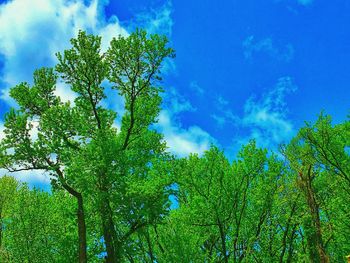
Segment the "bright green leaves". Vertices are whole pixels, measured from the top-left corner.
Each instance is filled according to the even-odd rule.
[[[106,64],[103,59],[103,54],[101,54],[101,40],[100,36],[88,35],[84,31],[80,31],[77,38],[71,40],[72,48],[64,51],[64,54],[56,53],[59,63],[56,67],[56,71],[60,73],[62,78],[69,84],[70,84],[73,91],[79,94],[83,98],[88,101],[93,100],[91,101],[95,104],[99,103],[104,96],[103,90],[100,86],[104,79],[106,78],[108,69]]]
[[[44,170],[52,175],[53,189],[63,189],[77,200],[77,217],[79,237],[73,256],[79,248],[79,262],[86,262],[85,251],[95,256],[103,252],[102,238],[108,252],[108,262],[116,262],[137,253],[134,248],[138,243],[138,236],[149,237],[147,227],[158,223],[163,220],[169,209],[170,179],[168,162],[171,158],[165,153],[166,147],[161,135],[151,128],[160,110],[161,101],[159,84],[162,62],[166,59],[175,56],[173,50],[167,47],[167,38],[155,35],[147,36],[146,32],[139,30],[125,38],[114,39],[107,53],[101,54],[101,38],[80,31],[77,38],[71,40],[72,47],[62,53],[57,53],[58,63],[54,69],[45,68],[35,71],[33,86],[23,83],[11,89],[11,95],[20,106],[19,110],[12,110],[7,114],[5,122],[5,138],[0,145],[0,165],[10,171]],[[33,241],[33,250],[23,252],[31,257],[26,261],[55,262],[48,257],[58,258],[55,245],[50,243],[56,235],[50,231],[46,233],[38,232],[38,238],[47,239],[47,245],[39,249],[37,240]],[[104,85],[111,84],[119,90],[125,101],[125,113],[122,117],[121,130],[117,131],[114,127],[117,112],[106,107]],[[54,221],[46,213],[56,214],[47,207],[43,207],[39,199],[37,209],[23,211],[27,221],[23,225],[23,235],[18,238],[34,235],[28,227],[31,218],[34,223],[38,219],[50,228]],[[55,95],[56,83],[62,79],[66,83],[65,88],[69,88],[78,95],[73,104],[63,102]],[[50,204],[50,197],[36,192],[28,194],[28,200],[20,200],[21,204],[32,208],[34,201],[38,196]],[[18,240],[19,247],[25,244]],[[50,252],[49,247],[55,250]]]
[[[111,74],[108,78],[111,82],[116,84],[116,87],[122,95],[126,94],[130,97],[132,97],[151,92],[151,87],[154,89],[153,85],[155,80],[160,80],[160,73],[161,65],[167,57],[174,58],[174,51],[166,46],[168,42],[165,36],[152,35],[148,39],[146,32],[142,30],[137,30],[128,37],[126,38],[120,36],[120,37],[111,41],[111,46],[107,53],[107,60],[110,68]]]
[[[27,114],[23,112],[12,109],[5,115],[5,137],[0,143],[0,163],[5,167],[11,167],[15,163],[23,163],[29,160],[33,161],[36,159],[32,156],[36,155],[33,148],[32,137],[31,131],[33,127],[33,123],[30,122]]]
[[[329,169],[331,169],[337,174],[347,181],[350,187],[350,155],[346,151],[346,147],[349,147],[349,141],[350,135],[348,130],[346,130],[347,122],[338,125],[332,126],[330,116],[324,116],[322,113],[321,115],[314,125],[309,124],[304,128],[301,129],[298,136],[302,141],[309,146],[309,155],[319,163],[321,163]]]
[[[35,71],[34,74],[34,83],[33,87],[29,87],[29,83],[22,83],[16,86],[10,90],[11,97],[15,99],[23,111],[29,112],[28,113],[33,116],[42,114],[49,108],[58,104],[59,100],[54,94],[57,77],[52,68],[42,68]]]
[[[350,156],[346,149],[349,138],[349,134],[346,128],[348,121],[337,125],[332,125],[330,117],[322,114],[314,124],[307,123],[305,127],[300,130],[298,134],[285,149],[284,153],[288,160],[294,174],[296,191],[300,193],[299,207],[303,207],[308,213],[300,213],[300,227],[303,231],[303,238],[300,245],[306,247],[306,256],[311,260],[321,261],[328,260],[336,262],[343,260],[343,256],[350,249],[346,242],[340,241],[349,235],[347,224],[349,224],[348,216],[349,206],[347,200],[349,197],[349,178]]]
[[[159,108],[161,101],[159,93],[162,89],[156,85],[160,79],[161,67],[165,59],[174,57],[174,51],[166,46],[168,42],[166,38],[156,35],[147,36],[146,32],[142,30],[138,30],[126,38],[120,37],[111,41],[111,46],[107,52],[106,59],[109,66],[109,74],[108,79],[125,99],[125,106],[126,112],[122,120],[122,134],[124,141],[122,148],[127,148],[130,142],[139,136],[143,132],[153,123],[154,123],[159,112]]]
[[[177,159],[166,152],[166,143],[158,132],[152,128],[160,111],[162,89],[160,84],[163,61],[175,56],[166,38],[158,35],[147,35],[145,31],[138,30],[129,36],[113,39],[107,53],[101,54],[101,38],[81,31],[76,39],[71,40],[72,48],[57,54],[59,64],[54,68],[43,68],[35,71],[33,85],[22,83],[11,89],[10,95],[16,100],[20,108],[10,110],[5,119],[5,137],[0,143],[0,167],[10,171],[27,170],[44,170],[52,175],[54,191],[50,194],[28,189],[5,177],[0,179],[0,224],[6,228],[0,234],[0,261],[3,255],[5,239],[6,253],[17,262],[75,262],[80,252],[80,262],[86,262],[81,252],[87,251],[89,262],[99,262],[101,253],[107,250],[108,262],[286,262],[327,261],[341,262],[350,249],[349,241],[350,153],[350,121],[333,125],[329,117],[322,114],[315,124],[308,123],[282,152],[286,159],[259,148],[253,140],[243,147],[233,162],[229,161],[221,150],[213,146],[201,156],[193,155],[183,159]],[[105,105],[106,94],[103,85],[112,85],[125,100],[124,114],[121,118],[121,129],[117,131],[114,125],[117,113]],[[74,103],[64,103],[54,94],[59,76],[77,96]]]
[[[59,62],[56,66],[56,70],[67,84],[71,85],[71,89],[79,95],[75,100],[76,106],[88,116],[92,116],[92,121],[100,128],[105,125],[104,120],[101,120],[99,116],[99,111],[104,111],[99,105],[100,101],[105,98],[104,89],[101,85],[107,76],[108,72],[108,67],[101,53],[101,38],[93,35],[88,35],[84,32],[80,31],[77,38],[71,40],[72,48],[64,51],[64,54],[58,53],[56,54]]]
[[[3,262],[61,262],[74,262],[76,257],[76,251],[74,248],[77,238],[76,232],[74,230],[74,221],[71,217],[74,207],[74,200],[60,192],[49,193],[40,191],[35,189],[31,190],[25,185],[19,183],[11,177],[4,177],[0,178],[0,226],[2,231],[0,231],[0,261]]]

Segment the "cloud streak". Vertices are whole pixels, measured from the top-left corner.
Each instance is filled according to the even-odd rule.
[[[283,142],[289,140],[294,133],[294,127],[292,122],[288,117],[288,109],[286,101],[286,96],[291,93],[296,91],[297,88],[290,77],[281,77],[275,86],[259,97],[251,96],[244,104],[244,111],[241,116],[234,114],[231,109],[228,101],[219,96],[217,100],[217,112],[211,115],[212,119],[216,122],[218,128],[223,128],[225,125],[232,124],[237,131],[238,137],[233,139],[240,145],[246,144],[249,140],[254,139],[260,147],[268,147],[273,148]]]
[[[252,35],[251,35],[244,40],[242,44],[244,55],[245,58],[249,60],[253,59],[254,57],[260,53],[262,53],[266,54],[271,57],[280,61],[286,62],[290,62],[293,59],[294,55],[294,48],[291,44],[287,44],[282,48],[277,47],[271,38],[264,38],[260,40],[256,40],[254,36]]]
[[[183,157],[187,156],[191,153],[201,154],[205,151],[209,149],[211,144],[217,142],[212,136],[197,125],[192,125],[186,128],[182,127],[179,117],[180,113],[197,111],[186,98],[177,92],[176,88],[170,88],[164,96],[164,105],[163,109],[160,113],[156,127],[163,135],[169,149],[169,151],[178,156]]]
[[[164,5],[155,9],[153,8],[147,10],[139,13],[135,15],[134,23],[130,23],[131,30],[135,30],[135,26],[147,29],[147,33],[154,34],[154,33],[167,35],[169,37],[172,33],[173,21],[171,16],[172,12],[172,3],[168,0]]]
[[[181,157],[185,157],[192,153],[202,154],[205,151],[209,149],[211,144],[217,141],[208,133],[199,127],[195,125],[193,125],[187,128],[183,128],[179,125],[176,125],[173,121],[176,117],[171,111],[167,110],[162,110],[159,116],[158,126],[158,130],[162,133],[169,149],[169,151],[176,155]]]
[[[255,139],[259,145],[264,147],[271,146],[275,146],[290,139],[294,131],[293,123],[287,118],[288,110],[285,98],[287,94],[294,92],[297,88],[290,77],[281,77],[278,81],[274,88],[263,94],[260,99],[253,96],[246,101],[244,108],[244,115],[241,119],[241,125],[248,129],[249,135],[242,140],[245,141],[251,138]]]
[[[195,92],[197,96],[198,95],[200,96],[204,95],[205,91],[204,90],[197,82],[198,81],[191,81],[189,86],[191,90]]]

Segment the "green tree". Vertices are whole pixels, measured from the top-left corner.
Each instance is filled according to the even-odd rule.
[[[274,261],[274,255],[267,254],[273,241],[268,234],[272,230],[275,217],[273,213],[274,203],[277,198],[277,180],[283,172],[283,163],[277,160],[276,156],[267,156],[266,150],[257,148],[253,141],[240,150],[238,159],[231,164],[222,152],[214,146],[202,156],[192,155],[187,159],[181,160],[177,170],[174,174],[175,180],[178,186],[177,192],[178,208],[172,210],[166,224],[154,229],[153,233],[155,248],[160,262],[179,262],[182,258],[189,262],[250,262],[255,260]],[[266,251],[266,255],[262,255]]]
[[[345,236],[349,236],[349,201],[349,178],[350,157],[348,149],[349,145],[349,121],[336,125],[332,125],[330,116],[321,114],[315,124],[307,123],[305,127],[301,129],[297,135],[286,148],[285,153],[289,161],[291,167],[294,171],[297,188],[304,200],[304,206],[308,212],[301,215],[302,220],[301,225],[301,235],[305,241],[303,249],[308,255],[310,262],[318,262],[343,261],[350,248]]]
[[[77,199],[77,215],[79,239],[79,262],[87,262],[86,213],[83,200],[91,201],[89,216],[98,212],[104,242],[107,252],[107,262],[118,262],[123,256],[125,243],[132,234],[153,221],[142,213],[155,213],[146,204],[150,201],[147,196],[141,198],[130,194],[134,181],[142,181],[154,180],[147,175],[154,162],[164,154],[165,145],[160,134],[149,127],[156,121],[161,100],[159,93],[162,89],[156,84],[161,80],[160,71],[163,60],[174,55],[173,49],[167,47],[167,38],[154,35],[147,37],[146,32],[138,30],[126,38],[120,37],[111,41],[111,45],[107,53],[101,54],[101,38],[81,32],[76,39],[71,40],[72,48],[57,55],[59,62],[54,70],[50,68],[44,68],[34,72],[34,86],[22,83],[11,89],[10,94],[20,106],[19,110],[11,109],[5,120],[5,137],[0,146],[0,164],[11,172],[37,169],[49,171],[54,178],[53,182],[56,187],[62,187]],[[117,114],[112,110],[105,108],[102,103],[106,96],[104,86],[109,84],[125,99],[125,112],[122,118],[121,128],[118,132],[113,126]],[[61,102],[54,92],[59,75],[77,95],[74,104]],[[31,136],[38,126],[37,137]]]

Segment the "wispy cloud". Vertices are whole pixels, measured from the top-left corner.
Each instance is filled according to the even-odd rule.
[[[247,100],[244,107],[244,115],[241,119],[241,125],[248,129],[248,135],[242,140],[245,141],[252,138],[256,140],[260,146],[273,146],[290,139],[294,131],[292,121],[288,119],[288,108],[285,99],[286,95],[296,90],[296,86],[290,77],[284,77],[279,79],[274,88],[263,94],[261,98],[252,97]]]
[[[168,35],[166,36],[171,36],[172,32],[173,22],[171,15],[172,15],[172,5],[171,1],[167,1],[164,5],[157,8],[153,8],[145,10],[144,12],[140,12],[136,15],[134,23],[130,23],[132,31],[136,26],[146,29],[148,33],[155,34],[153,33]]]
[[[233,113],[231,109],[227,108],[223,109],[218,111],[220,112],[211,114],[210,116],[215,122],[218,128],[222,128],[228,124],[231,124],[235,126],[236,127],[240,121],[238,116],[237,116]]]
[[[285,2],[292,3],[304,6],[308,6],[312,4],[313,4],[314,0],[275,0],[275,2]],[[294,13],[295,12],[297,11],[292,9]]]
[[[226,106],[227,106],[229,102],[222,96],[220,94],[216,99],[216,103],[219,108],[221,109]]]
[[[136,13],[134,18],[126,25],[129,31],[133,31],[137,28],[141,28],[146,30],[150,34],[155,34],[166,35],[169,39],[172,34],[172,28],[174,23],[172,17],[173,8],[172,7],[172,2],[169,0],[162,5],[154,8],[147,8],[140,12]],[[162,69],[162,74],[167,74],[176,72],[176,66],[173,59],[166,59]]]
[[[189,155],[191,153],[196,153],[200,154],[209,149],[210,145],[216,142],[212,136],[197,125],[191,125],[186,128],[182,127],[179,114],[187,112],[192,112],[196,110],[191,104],[189,100],[182,95],[174,88],[169,88],[164,97],[164,105],[163,109],[160,113],[156,127],[163,135],[170,152],[182,157]]]
[[[190,89],[196,93],[198,95],[203,95],[204,93],[204,89],[196,82],[198,81],[191,81],[189,87],[190,85]]]
[[[168,88],[164,94],[164,106],[171,110],[173,114],[177,114],[183,112],[189,112],[194,111],[196,110],[188,100],[175,89],[176,88],[170,87],[172,88]]]
[[[211,114],[210,117],[215,121],[216,125],[218,128],[222,128],[228,124],[233,124],[236,126],[239,121],[237,116],[233,113],[228,100],[223,97],[222,95],[218,95],[215,100],[216,112]]]
[[[264,53],[270,56],[271,57],[281,61],[288,62],[292,60],[294,56],[294,48],[291,44],[287,44],[282,48],[277,47],[276,45],[271,38],[264,38],[260,40],[256,40],[254,36],[252,35],[251,35],[244,40],[242,44],[243,49],[245,58],[247,59],[251,59],[256,55],[259,53]]]
[[[176,118],[172,112],[168,110],[162,110],[160,114],[158,123],[159,127],[158,126],[159,131],[163,134],[169,148],[169,151],[181,157],[185,157],[191,153],[196,153],[200,154],[209,149],[210,145],[216,142],[214,138],[208,133],[199,127],[195,125],[185,128],[181,127],[178,122],[176,124],[174,121]]]
[[[235,132],[238,137],[234,138],[235,142],[238,142],[238,146],[245,144],[251,139],[255,139],[260,147],[269,147],[273,148],[279,144],[288,140],[294,133],[294,129],[292,121],[288,117],[288,108],[286,102],[286,96],[290,93],[294,92],[297,88],[290,77],[281,77],[275,86],[259,97],[253,96],[247,99],[244,105],[244,110],[242,115],[234,114],[227,100],[220,96],[217,98],[216,111],[210,117],[215,121],[218,128],[223,128],[229,124],[235,128]]]

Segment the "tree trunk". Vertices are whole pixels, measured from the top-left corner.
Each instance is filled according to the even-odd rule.
[[[108,197],[106,196],[107,192],[103,192],[102,195],[103,195],[101,207],[101,216],[104,240],[106,246],[106,250],[107,254],[106,261],[108,263],[115,263],[119,262],[119,255],[118,255],[116,246],[117,242],[117,237],[116,232],[114,226],[112,211],[110,206]]]
[[[86,232],[85,213],[84,215],[83,199],[82,195],[67,184],[63,182],[62,184],[64,189],[66,190],[73,196],[77,199],[78,205],[77,210],[78,228],[79,248],[79,263],[87,263],[87,249]]]
[[[78,198],[77,196],[78,204],[77,214],[78,220],[78,226],[79,246],[79,263],[86,263],[87,261],[87,251],[86,230],[85,217],[83,203],[83,199],[81,194],[79,194]]]
[[[83,197],[81,193],[77,191],[68,184],[65,179],[63,172],[58,168],[55,169],[55,170],[61,183],[63,188],[73,196],[77,199],[78,204],[77,211],[78,226],[79,252],[79,263],[87,263],[87,250],[86,231],[86,227],[84,210],[83,203]],[[48,164],[52,167],[52,163],[48,160],[47,159]]]
[[[319,212],[319,206],[317,202],[316,197],[312,185],[312,180],[313,180],[311,167],[310,165],[308,171],[305,176],[301,173],[299,174],[303,182],[302,186],[305,194],[307,203],[311,216],[311,220],[310,225],[312,229],[312,234],[307,239],[310,244],[311,252],[310,258],[311,262],[315,262],[328,263],[329,261],[323,242],[321,227],[320,217]]]

